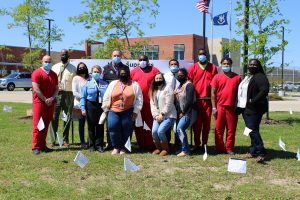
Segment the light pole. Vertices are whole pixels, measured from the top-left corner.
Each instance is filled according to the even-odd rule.
[[[281,80],[282,89],[284,90],[283,86],[283,82],[284,74],[283,76],[284,68],[284,26],[282,26],[282,61],[281,65],[282,69],[281,77],[282,81]]]
[[[55,21],[52,19],[44,19],[48,21],[48,54],[50,57],[50,49],[51,35],[51,21]]]
[[[244,11],[244,38],[243,55],[243,60],[244,64],[243,69],[243,75],[245,78],[247,71],[248,55],[248,37],[249,21],[249,0],[245,0]]]

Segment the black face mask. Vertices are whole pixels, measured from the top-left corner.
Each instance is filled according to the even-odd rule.
[[[154,84],[155,86],[159,86],[163,85],[164,82],[162,81],[155,81]]]
[[[120,81],[123,82],[127,82],[129,80],[129,76],[127,75],[120,75],[119,78]]]
[[[68,62],[69,56],[68,55],[64,55],[60,57],[62,58],[61,59],[62,63],[64,63],[64,64]]]
[[[185,82],[186,81],[186,77],[179,76],[178,78],[177,76],[177,79],[181,84]]]
[[[249,71],[251,75],[252,73],[252,75],[257,73],[258,72],[258,68],[256,67],[248,67],[248,71]]]
[[[88,74],[88,70],[85,68],[79,68],[78,70],[78,74]]]

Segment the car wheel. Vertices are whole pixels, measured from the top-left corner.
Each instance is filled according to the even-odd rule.
[[[7,86],[7,90],[9,91],[13,91],[15,89],[15,85],[13,83],[9,83]]]
[[[31,89],[29,88],[24,88],[25,91],[29,91]]]

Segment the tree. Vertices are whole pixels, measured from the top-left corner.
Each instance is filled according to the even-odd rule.
[[[287,45],[287,40],[282,43],[280,39],[282,35],[281,31],[281,27],[290,22],[282,17],[279,7],[278,2],[279,0],[250,0],[249,11],[249,17],[250,15],[249,24],[249,29],[245,31],[247,31],[249,39],[249,46],[248,44],[249,51],[249,55],[258,58],[261,62],[264,67],[266,72],[268,72],[267,67],[268,66],[272,65],[271,58],[277,53],[285,46]],[[237,0],[237,6],[235,10],[238,12],[238,16],[241,17],[243,16],[243,2],[246,0]],[[238,29],[236,33],[241,36],[244,32],[243,28],[244,20],[241,20],[237,22]],[[246,45],[245,43],[241,45]]]
[[[158,14],[158,6],[157,0],[83,0],[81,4],[86,4],[89,10],[82,13],[77,16],[71,17],[70,16],[70,20],[77,23],[83,23],[87,29],[93,29],[92,37],[98,40],[102,38],[116,39],[120,38],[124,38],[126,46],[128,51],[132,50],[132,45],[129,40],[130,35],[135,31],[139,37],[145,35],[141,28],[146,23],[142,21],[141,14],[147,14],[151,17],[155,18]],[[155,25],[155,23],[148,23],[149,28],[153,28]],[[123,46],[123,43],[118,45]],[[113,42],[110,39],[109,42]]]
[[[8,10],[6,9],[2,9],[1,14],[10,16],[13,20],[13,22],[8,24],[9,29],[20,27],[25,29],[24,34],[28,39],[28,49],[29,49],[28,53],[23,54],[24,56],[23,61],[25,61],[24,65],[33,69],[36,59],[40,59],[40,57],[36,55],[41,50],[35,50],[32,48],[43,48],[49,40],[54,41],[60,41],[63,35],[61,29],[54,25],[51,29],[51,38],[48,38],[48,29],[45,23],[45,18],[52,10],[48,8],[49,2],[46,0],[24,0],[24,2],[20,4],[16,7],[12,9]]]

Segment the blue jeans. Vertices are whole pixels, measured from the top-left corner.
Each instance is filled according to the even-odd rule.
[[[189,152],[189,146],[187,138],[186,132],[185,130],[189,127],[190,123],[190,118],[186,115],[179,119],[177,120],[176,129],[176,134],[177,136],[180,140],[182,144],[182,151],[186,153]]]
[[[78,124],[79,122],[78,128],[79,132],[80,142],[81,144],[85,144],[84,130],[86,117],[84,116],[82,116],[82,117],[78,119]]]
[[[128,139],[131,135],[133,130],[133,123],[132,118],[133,108],[120,112],[109,111],[108,116],[108,128],[112,145],[114,149],[122,149],[126,148],[124,146]]]
[[[263,141],[259,132],[259,128],[260,124],[263,114],[260,113],[250,114],[243,112],[242,114],[246,125],[248,128],[252,130],[252,132],[250,132],[251,144],[250,149],[250,153],[255,156],[264,156],[266,153],[264,146]]]
[[[172,118],[166,118],[168,119],[164,119],[162,122],[158,123],[155,119],[153,122],[152,130],[152,134],[153,140],[157,141],[168,142],[168,140],[165,133],[173,126],[176,119]]]

